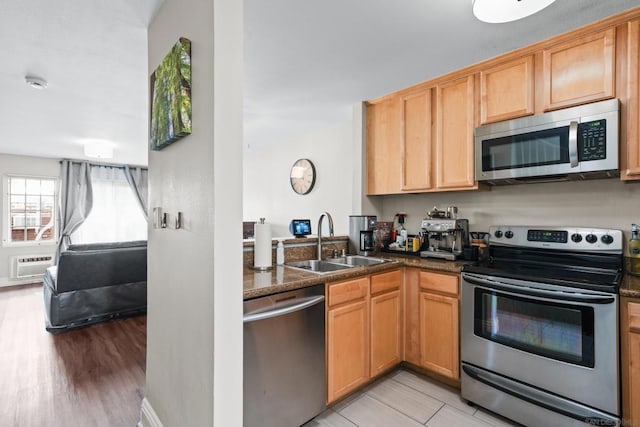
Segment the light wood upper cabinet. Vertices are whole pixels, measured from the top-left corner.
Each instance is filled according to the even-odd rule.
[[[615,96],[615,28],[610,29],[582,37],[544,49],[542,54],[543,58],[543,76],[544,88],[543,99],[545,111],[611,98]]]
[[[621,179],[626,180],[640,180],[640,20],[635,20],[627,24],[626,80],[627,101],[626,118],[623,118],[623,123],[626,122],[626,138],[623,139],[621,146]]]
[[[399,193],[401,188],[401,101],[400,96],[393,96],[376,103],[371,103],[366,106],[367,174],[367,195],[375,195]]]
[[[480,71],[480,118],[481,124],[485,124],[534,114],[534,58],[532,54],[524,57],[508,61]]]
[[[474,167],[474,141],[473,137],[475,124],[474,117],[474,76],[465,77],[441,84],[436,87],[437,92],[436,157],[436,187],[443,189],[466,188],[475,186]]]
[[[431,89],[424,89],[418,92],[402,97],[402,190],[423,190],[432,188],[432,142],[431,119],[432,110],[431,105]]]

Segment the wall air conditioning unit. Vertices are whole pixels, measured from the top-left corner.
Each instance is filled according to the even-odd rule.
[[[38,278],[43,276],[47,267],[53,265],[53,255],[28,255],[26,256],[14,256],[10,258],[10,279]]]

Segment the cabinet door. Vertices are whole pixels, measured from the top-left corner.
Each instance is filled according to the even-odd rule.
[[[615,77],[614,71],[615,51],[615,28],[593,34],[553,46],[543,51],[544,110],[550,110],[614,97]]]
[[[402,97],[402,190],[422,190],[431,188],[432,157],[431,122],[431,89],[427,89]]]
[[[437,86],[436,158],[436,184],[438,188],[449,189],[474,187],[474,152],[473,148],[474,120],[474,79],[472,75]]]
[[[420,293],[420,319],[421,365],[426,368],[444,376],[457,380],[459,379],[459,323],[458,300],[454,298],[424,292]]]
[[[368,381],[369,377],[369,316],[367,300],[361,300],[327,311],[327,357],[328,403],[333,402]]]
[[[640,57],[640,21],[637,20],[627,23],[627,68],[626,72],[627,76],[627,97],[626,138],[622,138],[621,145],[623,149],[621,153],[621,179],[626,180],[636,180],[640,179]]]
[[[421,365],[420,348],[420,270],[415,268],[405,268],[404,285],[404,360],[410,363],[417,365]]]
[[[401,327],[401,296],[400,291],[392,291],[371,298],[371,378],[402,362],[401,349],[402,340]]]
[[[630,419],[629,425],[640,425],[640,333],[628,333],[629,351],[629,379],[629,414],[624,417]]]
[[[485,124],[534,114],[534,81],[533,54],[525,57],[503,63],[487,69],[480,72],[480,88],[481,102],[480,106],[481,124]]]
[[[401,104],[399,95],[378,102],[368,105],[366,111],[366,127],[367,179],[367,195],[373,195],[401,193]]]
[[[640,425],[640,300],[622,297],[620,306],[621,338],[622,386],[623,417],[628,425]]]

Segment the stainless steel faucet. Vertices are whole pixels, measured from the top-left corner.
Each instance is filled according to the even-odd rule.
[[[320,217],[318,222],[317,233],[318,238],[317,248],[318,260],[322,260],[322,245],[321,241],[322,229],[322,222],[324,217],[326,216],[329,222],[329,229],[330,237],[334,237],[334,232],[333,221],[331,215],[327,212],[323,212]]]

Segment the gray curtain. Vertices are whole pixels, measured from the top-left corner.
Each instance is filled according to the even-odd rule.
[[[131,167],[126,165],[124,169],[125,176],[129,185],[134,193],[143,211],[145,217],[148,221],[148,169],[139,167]]]
[[[90,171],[90,166],[88,162],[80,162],[68,160],[63,160],[61,163],[61,182],[59,200],[59,212],[58,221],[59,225],[58,244],[56,254],[56,262],[59,257],[60,253],[70,245],[70,235],[82,224],[89,214],[92,208],[93,201]]]

